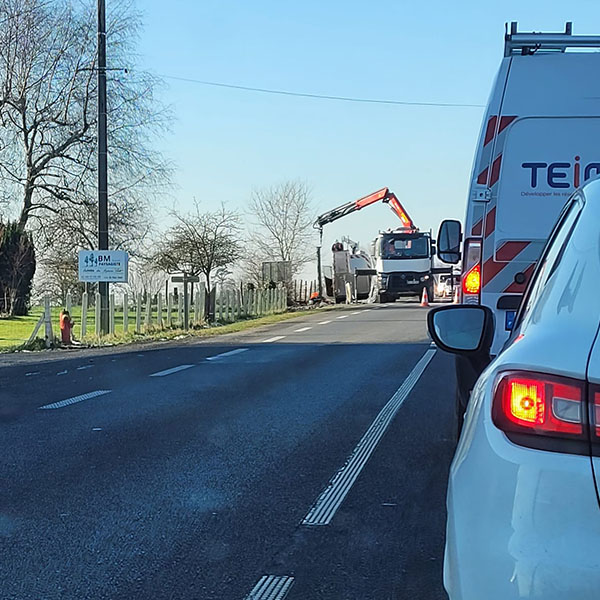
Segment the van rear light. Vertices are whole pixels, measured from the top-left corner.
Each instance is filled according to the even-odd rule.
[[[480,264],[477,264],[469,270],[466,274],[463,279],[462,286],[464,294],[479,294],[481,286],[481,269]]]
[[[481,239],[467,239],[465,245],[462,284],[463,302],[479,302],[479,296],[481,289]]]
[[[581,438],[584,434],[584,414],[583,405],[584,397],[584,385],[577,380],[527,372],[509,372],[501,375],[495,386],[492,409],[493,421],[498,428],[506,432],[533,434],[543,436],[573,438]]]

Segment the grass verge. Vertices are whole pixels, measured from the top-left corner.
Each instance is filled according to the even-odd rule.
[[[139,334],[131,332],[125,333],[119,333],[101,338],[91,335],[86,336],[82,341],[81,348],[111,346],[193,338],[203,338],[232,333],[240,332],[266,325],[273,324],[311,314],[316,311],[321,312],[335,310],[336,306],[327,306],[305,310],[290,311],[283,313],[245,319],[230,323],[215,324],[192,328],[187,331],[179,328],[163,329],[151,328],[146,332]],[[32,351],[45,349],[44,339],[37,338],[31,345],[25,344],[4,347],[0,347],[0,353],[15,352],[26,350]]]

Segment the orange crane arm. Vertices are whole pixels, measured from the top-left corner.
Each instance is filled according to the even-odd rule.
[[[325,225],[345,216],[377,202],[381,201],[389,204],[393,211],[400,219],[404,228],[415,229],[413,221],[405,210],[395,194],[386,187],[366,196],[339,206],[317,217],[315,223],[315,227],[321,229]]]

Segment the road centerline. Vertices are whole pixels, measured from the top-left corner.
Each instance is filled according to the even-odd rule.
[[[279,336],[275,336],[271,338],[265,339],[267,340],[262,340],[262,343],[269,343],[277,341],[286,337],[287,336],[281,335]]]
[[[67,406],[83,401],[107,394],[111,393],[111,390],[97,390],[88,393],[69,398],[64,400],[49,404],[39,407],[40,410],[58,409]]]
[[[232,356],[245,352],[249,350],[248,348],[238,348],[214,356],[208,357],[205,359],[208,361],[213,361]]]
[[[150,377],[161,377],[165,376],[181,371],[194,367],[196,365],[189,364],[185,364],[151,374]]]
[[[429,348],[423,355],[398,389],[379,413],[354,449],[342,468],[336,472],[325,489],[317,499],[302,522],[303,525],[328,525],[347,495],[398,411],[418,381],[435,354],[436,350]]]

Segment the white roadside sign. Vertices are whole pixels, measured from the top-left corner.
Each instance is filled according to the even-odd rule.
[[[126,251],[106,250],[81,250],[79,253],[79,280],[83,282],[128,282],[128,255]]]

